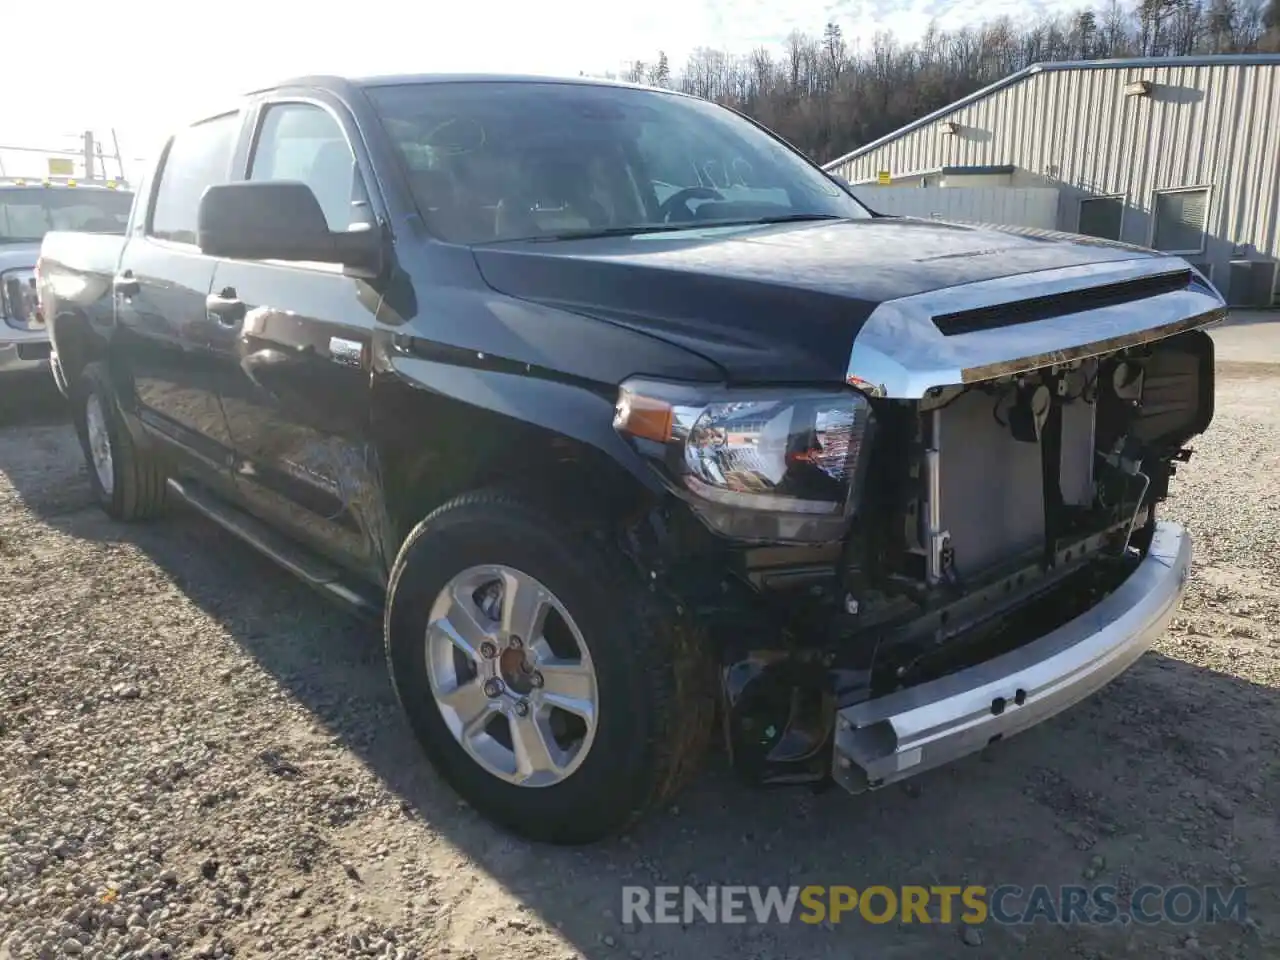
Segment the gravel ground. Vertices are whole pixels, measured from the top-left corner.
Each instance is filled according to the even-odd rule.
[[[1280,310],[1233,310],[1229,323],[1215,330],[1216,355],[1219,361],[1280,364]]]
[[[1223,363],[1216,422],[1180,475],[1167,512],[1194,527],[1198,556],[1184,610],[1157,648],[1108,689],[1053,721],[913,783],[855,799],[836,792],[752,791],[735,784],[718,758],[679,802],[619,841],[579,850],[536,847],[499,834],[462,805],[423,763],[400,718],[382,665],[378,628],[350,619],[212,525],[183,511],[153,527],[123,527],[91,508],[81,456],[56,404],[13,399],[0,440],[0,957],[339,957],[560,958],[1085,957],[1280,957],[1280,845],[1277,841],[1280,613],[1280,368]],[[906,925],[623,927],[620,916],[622,883],[1062,884],[1088,880],[1118,884],[1248,884],[1250,920],[1188,928],[996,927],[966,932],[952,924]]]

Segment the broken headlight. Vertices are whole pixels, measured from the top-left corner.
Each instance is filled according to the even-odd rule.
[[[860,491],[874,417],[868,398],[855,390],[801,390],[769,388],[725,390],[636,379],[622,384],[613,424],[656,463],[670,488],[686,500],[712,529],[727,536],[745,540],[819,542],[840,539],[846,531]]]

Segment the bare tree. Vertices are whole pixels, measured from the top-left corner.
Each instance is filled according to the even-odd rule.
[[[1129,35],[1128,24],[1128,16],[1121,6],[1118,0],[1109,0],[1103,12],[1102,39],[1104,56],[1113,57],[1125,50]]]
[[[804,52],[807,40],[806,36],[801,31],[794,31],[785,39],[786,60],[790,85],[793,92],[799,89],[804,63]]]
[[[1193,52],[1204,26],[1203,10],[1200,5],[1200,0],[1172,0],[1169,12],[1168,31],[1169,52],[1174,55],[1185,56]]]
[[[776,83],[776,71],[772,56],[768,49],[764,47],[758,47],[750,53],[749,62],[751,89],[751,94],[753,98],[765,96],[772,90]]]
[[[833,83],[838,83],[839,77],[848,59],[848,51],[843,36],[842,29],[837,23],[828,22],[824,28],[823,47],[824,58],[822,65],[827,75]]]

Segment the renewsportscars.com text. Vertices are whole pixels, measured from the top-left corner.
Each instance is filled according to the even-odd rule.
[[[837,885],[777,886],[623,886],[622,891],[622,921],[645,924],[740,923],[836,923],[854,921],[873,923],[948,923],[1020,925],[1040,922],[1065,925],[1150,924],[1167,923],[1181,925],[1226,921],[1244,922],[1248,914],[1244,887],[1178,885],[1167,887],[1143,883],[1124,896],[1116,886],[974,886],[870,886],[863,888]]]

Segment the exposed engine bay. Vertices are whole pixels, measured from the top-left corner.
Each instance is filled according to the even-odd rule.
[[[745,550],[740,559],[741,578],[754,587],[738,614],[710,618],[718,624],[726,739],[737,770],[759,783],[826,783],[835,712],[854,703],[928,681],[1023,644],[1081,614],[1116,587],[1143,557],[1177,465],[1191,457],[1187,442],[1207,428],[1213,416],[1213,342],[1204,331],[1193,330],[1140,346],[982,382],[932,389],[923,400],[875,400],[876,426],[863,500],[850,533],[841,545]]]

